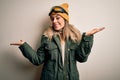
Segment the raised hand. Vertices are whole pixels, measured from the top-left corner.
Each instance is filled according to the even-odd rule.
[[[19,46],[23,44],[24,42],[25,41],[21,40],[18,42],[14,43],[10,43],[10,45]]]
[[[84,35],[88,36],[92,35],[103,30],[104,28],[105,30],[105,27],[101,27],[99,28],[95,28],[85,33],[87,34]]]

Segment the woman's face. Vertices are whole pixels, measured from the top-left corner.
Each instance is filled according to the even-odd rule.
[[[53,14],[55,15],[50,15],[50,20],[51,18],[52,25],[54,29],[54,30],[58,31],[62,29],[64,27],[65,23],[64,18],[63,19],[60,15],[56,14]]]

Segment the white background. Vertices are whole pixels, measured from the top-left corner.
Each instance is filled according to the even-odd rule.
[[[8,45],[12,42],[16,42],[22,39],[29,43],[35,50],[39,47],[40,44],[41,34],[48,24],[49,20],[49,18],[48,14],[51,7],[55,5],[59,5],[66,2],[70,4],[69,5],[70,23],[74,25],[82,32],[84,32],[96,27],[106,27],[106,29],[94,35],[94,43],[91,54],[90,55],[87,62],[85,63],[78,63],[78,68],[80,75],[80,79],[83,80],[120,80],[120,41],[120,37],[119,33],[120,27],[120,0],[68,0],[16,0],[0,0],[0,80],[39,80],[41,70],[41,66],[35,66],[30,63],[22,54],[18,48],[18,47]]]

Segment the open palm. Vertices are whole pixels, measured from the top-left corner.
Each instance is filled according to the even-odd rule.
[[[25,41],[21,40],[18,42],[14,43],[10,43],[10,45],[12,45],[19,46],[23,44],[24,42]]]
[[[104,28],[105,30],[105,27],[101,27],[99,28],[95,28],[87,32],[86,31],[86,36],[92,35],[103,30]]]

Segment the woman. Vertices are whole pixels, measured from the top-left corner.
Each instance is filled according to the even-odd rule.
[[[81,35],[78,29],[76,29],[73,25],[69,24],[68,3],[65,3],[63,5],[57,6],[52,7],[52,8],[49,14],[52,24],[43,34],[42,38],[41,39],[41,45],[38,49],[37,52],[34,51],[28,43],[23,41],[24,40],[20,40],[20,42],[16,43],[11,43],[11,45],[17,45],[22,52],[24,56],[30,60],[34,65],[39,65],[43,63],[44,63],[41,78],[41,80],[79,80],[79,75],[76,64],[76,61],[83,62],[87,61],[87,59],[91,51],[91,50],[93,43],[93,34],[94,34],[104,29],[104,27],[100,28],[96,28],[87,32],[86,32]]]

